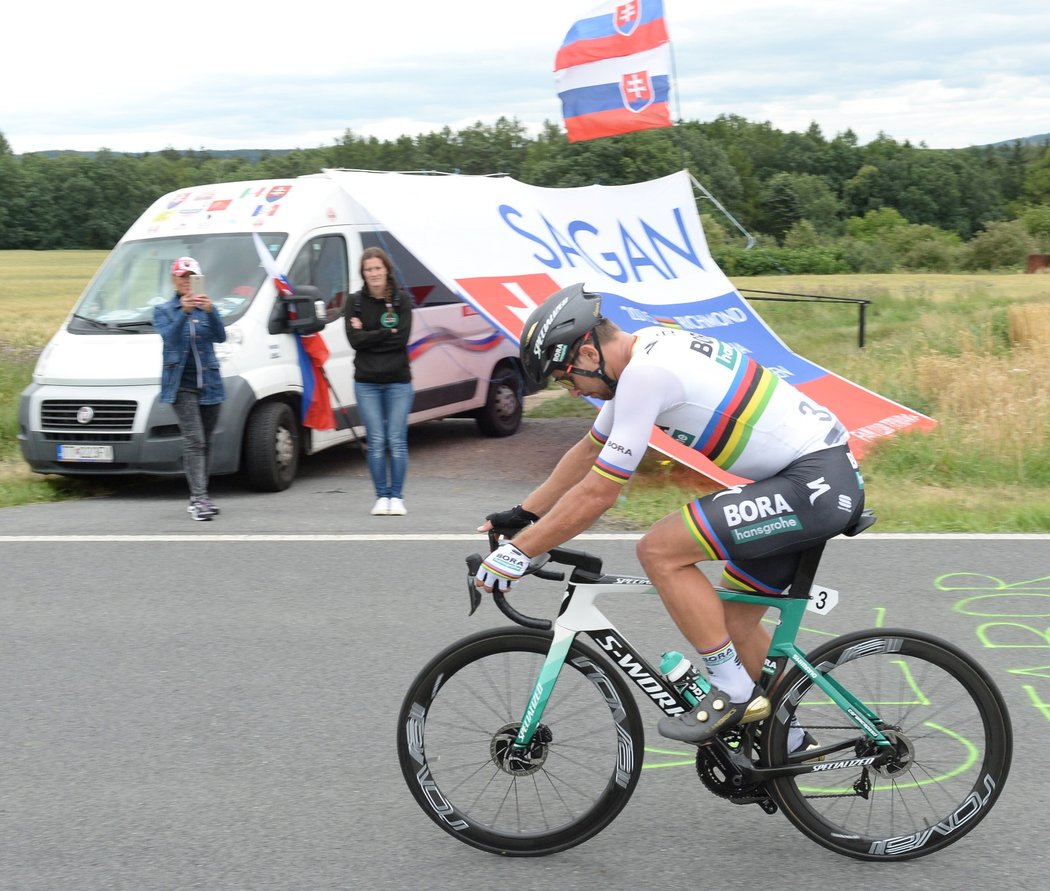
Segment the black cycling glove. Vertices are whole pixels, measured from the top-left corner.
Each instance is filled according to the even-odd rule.
[[[489,514],[485,518],[495,529],[510,530],[522,529],[531,524],[538,521],[539,517],[519,504],[510,509]]]

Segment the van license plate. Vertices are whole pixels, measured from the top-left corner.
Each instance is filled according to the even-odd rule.
[[[103,462],[113,462],[113,447],[108,445],[81,445],[59,444],[57,448],[57,461]]]

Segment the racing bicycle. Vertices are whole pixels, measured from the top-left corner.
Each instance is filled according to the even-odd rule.
[[[880,628],[841,635],[804,655],[795,642],[807,609],[820,612],[833,607],[838,593],[813,583],[824,543],[804,551],[787,596],[772,597],[719,589],[721,599],[761,605],[780,611],[760,683],[772,706],[767,719],[730,729],[697,747],[695,766],[699,781],[714,794],[737,805],[754,804],[770,815],[779,811],[812,841],[841,854],[865,860],[892,861],[924,856],[956,842],[985,818],[1002,791],[1013,755],[1011,722],[1001,694],[984,669],[962,649],[924,632]],[[570,572],[555,621],[520,613],[499,591],[493,595],[498,608],[518,626],[481,631],[446,647],[421,670],[405,695],[398,721],[398,756],[404,778],[422,810],[448,834],[481,850],[511,856],[547,855],[580,844],[604,829],[627,804],[642,773],[644,746],[640,701],[673,716],[693,707],[684,692],[665,678],[595,606],[596,597],[650,589],[648,578],[603,572],[601,557],[579,550],[556,547],[530,571],[538,577],[561,581]],[[787,737],[794,717],[815,744],[790,754]],[[473,581],[482,557],[467,557],[471,615],[482,599]],[[875,521],[867,511],[847,534],[855,535]],[[492,530],[491,547],[511,530]]]

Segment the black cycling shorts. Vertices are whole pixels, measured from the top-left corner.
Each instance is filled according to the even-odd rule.
[[[713,493],[692,501],[681,510],[687,526],[710,559],[727,561],[723,577],[733,587],[764,594],[779,594],[791,583],[798,563],[799,552],[844,532],[860,515],[864,502],[863,478],[849,447],[844,445],[805,455],[771,478]]]

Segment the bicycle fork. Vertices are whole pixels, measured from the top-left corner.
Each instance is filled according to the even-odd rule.
[[[519,729],[513,744],[514,749],[525,750],[531,742],[569,651],[577,632],[568,630],[556,625],[553,640],[523,714]]]

